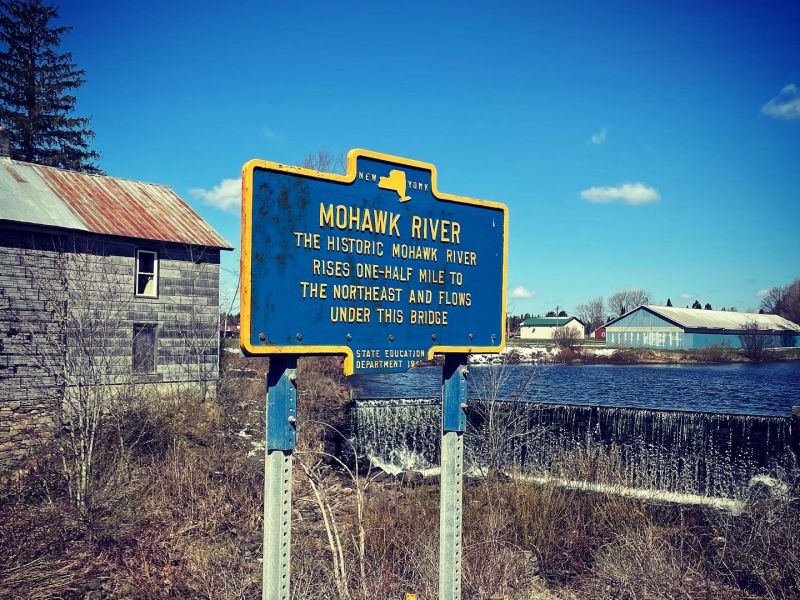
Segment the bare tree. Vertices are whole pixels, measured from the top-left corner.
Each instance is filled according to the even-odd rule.
[[[298,451],[296,455],[297,463],[305,475],[313,496],[313,502],[322,518],[333,565],[333,575],[339,600],[351,599],[351,580],[355,578],[358,590],[356,594],[367,600],[371,597],[367,586],[365,510],[369,486],[378,474],[372,474],[372,466],[369,462],[364,470],[360,464],[358,454],[352,442],[337,429],[325,423],[314,424],[331,431],[348,447],[353,461],[351,466],[336,455],[319,450]],[[340,523],[336,516],[351,501],[349,496],[342,496],[340,485],[330,466],[338,467],[346,475],[354,491],[355,524]],[[357,575],[351,575],[347,562],[350,553],[346,551],[348,537],[350,538],[358,567]],[[301,496],[298,501],[307,504],[312,503],[306,496]],[[348,525],[357,531],[347,536]]]
[[[770,338],[766,332],[760,330],[759,323],[753,319],[744,323],[743,333],[738,336],[743,350],[746,356],[753,361],[762,361],[770,344]]]
[[[633,289],[627,291],[628,306],[628,310],[632,310],[641,305],[647,305],[650,301],[650,294],[646,291],[642,289]]]
[[[26,305],[30,302],[24,289],[18,289],[20,302],[10,309],[15,320],[27,336],[27,350],[39,375],[33,384],[40,398],[47,403],[47,414],[56,431],[55,439],[70,497],[83,515],[87,514],[96,473],[100,434],[105,421],[114,413],[114,404],[130,391],[130,360],[131,338],[120,334],[119,324],[127,317],[130,301],[129,275],[121,266],[90,242],[67,249],[58,239],[53,241],[54,252],[38,250],[24,257],[25,276],[40,303],[37,310],[29,310]]]
[[[553,335],[554,342],[557,347],[563,349],[572,349],[578,346],[582,337],[574,327],[567,326],[563,326],[557,328]]]
[[[608,308],[612,316],[619,316],[625,314],[628,310],[628,305],[626,293],[627,292],[621,291],[615,293],[608,298]]]
[[[499,364],[482,367],[471,367],[470,379],[475,399],[470,402],[470,417],[467,424],[467,448],[471,465],[490,477],[500,473],[506,468],[518,466],[513,463],[519,454],[516,449],[529,442],[532,435],[530,391],[539,369],[528,365]]]
[[[787,285],[785,289],[784,300],[780,308],[779,315],[795,323],[800,323],[800,278],[794,280],[791,284]]]
[[[779,285],[768,290],[766,294],[762,299],[760,305],[760,309],[767,314],[778,314],[778,311],[783,301],[784,295],[784,288]]]
[[[99,461],[111,468],[103,470],[103,485],[110,482],[127,459],[138,438],[127,419],[138,402],[147,402],[153,395],[143,393],[143,384],[163,385],[156,368],[162,355],[179,382],[177,391],[184,393],[187,384],[199,388],[203,399],[207,383],[216,377],[218,345],[218,311],[213,271],[215,262],[190,250],[177,250],[182,265],[195,263],[181,269],[185,286],[175,297],[164,292],[162,308],[172,317],[157,319],[152,311],[136,303],[131,284],[131,257],[119,254],[118,244],[90,238],[37,238],[31,250],[21,256],[26,273],[8,310],[19,329],[25,333],[24,352],[38,375],[32,381],[52,430],[69,493],[77,508],[87,515],[97,479]],[[157,342],[156,328],[163,332],[165,343]],[[159,323],[134,323],[138,318]],[[39,442],[46,438],[34,433]]]
[[[769,314],[775,314],[787,319],[795,323],[800,323],[800,278],[796,278],[792,283],[782,287],[774,287],[768,291],[766,296],[762,300],[760,307],[763,312]]]
[[[600,296],[591,300],[584,304],[579,304],[576,308],[576,313],[580,320],[585,323],[588,330],[586,333],[590,333],[606,323],[606,316],[607,314],[604,297]]]
[[[346,166],[346,157],[343,153],[337,154],[333,154],[325,149],[321,149],[316,152],[308,153],[303,159],[301,163],[302,167],[313,169],[322,172],[343,172]]]
[[[608,298],[608,308],[612,315],[617,316],[622,315],[642,305],[648,305],[650,296],[648,292],[642,289],[632,289],[630,290],[622,290],[617,292]]]

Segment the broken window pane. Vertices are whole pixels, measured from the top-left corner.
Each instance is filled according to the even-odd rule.
[[[132,371],[135,373],[153,373],[155,370],[156,326],[152,324],[134,324],[133,333],[133,352]]]
[[[136,296],[156,297],[158,294],[158,261],[157,252],[138,250],[136,254]]]

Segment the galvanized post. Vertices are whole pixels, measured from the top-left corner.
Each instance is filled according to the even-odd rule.
[[[461,594],[462,516],[462,505],[464,433],[466,426],[466,417],[465,413],[467,394],[467,355],[463,354],[446,355],[443,371],[442,402],[441,472],[440,481],[440,521],[439,600],[460,600]]]
[[[296,371],[297,359],[293,356],[271,356],[267,379],[267,393],[265,459],[263,548],[262,600],[290,600],[291,516],[292,456],[296,441]]]

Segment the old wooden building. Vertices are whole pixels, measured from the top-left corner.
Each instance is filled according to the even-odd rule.
[[[11,160],[8,155],[0,156],[0,468],[25,455],[27,447],[51,429],[65,400],[92,393],[109,398],[185,389],[202,395],[215,388],[218,376],[219,346],[218,326],[220,252],[232,247],[169,187],[105,176],[89,175]]]

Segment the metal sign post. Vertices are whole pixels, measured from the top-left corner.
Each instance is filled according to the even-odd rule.
[[[443,371],[442,400],[442,421],[440,495],[439,594],[440,600],[459,600],[461,596],[462,519],[463,456],[466,421],[465,413],[467,394],[467,355],[463,354],[446,355]]]
[[[296,441],[296,356],[271,356],[267,380],[267,399],[266,422],[263,543],[264,551],[262,600],[290,600],[291,514],[292,456]]]

